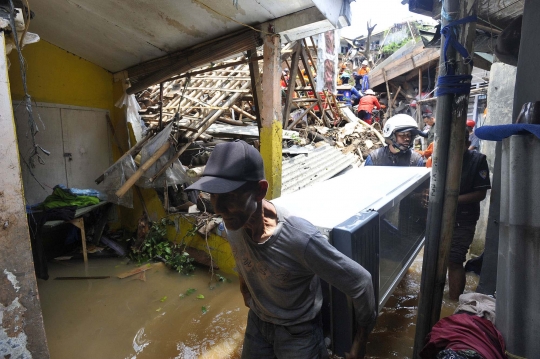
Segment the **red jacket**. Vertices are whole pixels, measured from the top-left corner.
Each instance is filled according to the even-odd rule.
[[[377,96],[370,95],[366,95],[361,98],[359,104],[358,111],[363,110],[368,111],[366,112],[372,113],[373,108],[375,107],[380,110],[381,106],[376,97]]]

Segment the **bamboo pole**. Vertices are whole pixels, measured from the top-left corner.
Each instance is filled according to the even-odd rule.
[[[446,276],[448,258],[455,222],[455,215],[460,185],[461,169],[465,144],[465,126],[468,103],[468,95],[458,95],[448,94],[440,96],[437,101],[437,127],[435,151],[433,157],[433,172],[431,178],[426,235],[416,330],[413,354],[413,358],[417,358],[424,344],[425,338],[435,323],[439,320]],[[443,11],[452,18],[442,17],[442,27],[446,26],[450,22],[469,16],[475,15],[478,4],[478,0],[448,0],[443,3]],[[468,52],[472,53],[475,34],[475,22],[459,25],[458,42],[464,46]],[[449,47],[446,56],[450,66],[455,66],[458,74],[470,74],[470,66],[456,51],[453,47]],[[439,67],[444,66],[444,42],[448,40],[443,38]]]
[[[197,132],[188,138],[188,143],[181,147],[181,149],[175,153],[162,169],[153,177],[149,181],[153,182],[163,174],[167,168],[171,166],[173,162],[177,160],[184,151],[188,148],[190,144],[196,140],[198,136],[208,129],[212,123],[220,117],[224,110],[217,110],[208,120],[201,124]],[[222,107],[229,107],[233,104],[241,97],[242,93],[235,93]],[[250,82],[245,81],[241,88],[243,89],[248,87],[250,84]]]
[[[142,148],[154,135],[153,131],[149,131],[147,135],[126,152],[110,167],[100,176],[95,180],[96,184],[100,184],[104,179],[104,177],[112,171],[114,166],[118,163],[125,159],[127,156],[131,156],[135,155],[140,152]]]
[[[304,111],[302,113],[296,120],[287,127],[287,130],[289,130],[293,128],[303,117],[313,109],[313,107],[317,105],[317,104],[318,103],[314,102]]]
[[[286,98],[282,116],[283,116],[283,127],[286,127],[289,119],[290,110],[292,102],[293,94],[294,90],[296,87],[296,78],[298,71],[298,65],[300,54],[301,43],[299,41],[295,47],[293,52],[291,64],[290,69],[290,78],[287,91],[287,96]]]
[[[262,92],[261,78],[258,61],[251,61],[249,64],[250,76],[251,86],[255,116],[254,120],[256,121],[259,129],[259,131],[262,127],[261,119],[260,115],[262,106],[262,98],[261,100]],[[248,51],[248,57],[251,59],[255,58],[257,54],[257,49],[255,48]]]
[[[242,114],[250,119],[257,121],[257,117],[250,114],[242,109],[236,105],[233,105],[232,108],[236,111]]]
[[[386,84],[387,93],[388,105],[388,117],[391,117],[392,115],[393,106],[389,85],[387,78],[386,71],[385,69],[382,69],[383,76]]]
[[[332,126],[331,125],[329,121],[326,117],[324,109],[322,106],[322,101],[320,95],[315,89],[315,82],[312,74],[310,70],[306,70],[307,75],[311,86],[312,86],[314,95],[317,100],[319,107],[321,111],[321,119],[325,122],[328,127]],[[309,65],[306,56],[306,52],[305,47],[304,49],[300,43],[300,47],[301,57],[304,67],[309,68]]]
[[[419,72],[418,77],[419,84],[418,85],[418,89],[419,95],[418,99],[419,101],[422,100],[422,70],[420,67],[418,71]],[[417,116],[417,122],[419,125],[420,126],[422,125],[421,120],[422,122],[422,117],[421,104],[420,106],[417,100],[417,110],[416,108]]]
[[[115,194],[118,198],[122,198],[126,193],[136,182],[164,153],[170,148],[170,143],[171,142],[167,141],[143,164],[139,168],[116,192]]]

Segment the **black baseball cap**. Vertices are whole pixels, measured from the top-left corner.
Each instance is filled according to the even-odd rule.
[[[252,146],[241,140],[234,140],[236,141],[216,145],[207,163],[201,179],[190,186],[185,190],[198,190],[210,193],[225,193],[233,191],[237,189],[248,182],[260,181],[265,179],[263,160],[259,152]]]

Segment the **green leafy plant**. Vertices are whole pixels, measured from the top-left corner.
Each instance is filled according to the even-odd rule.
[[[153,259],[159,259],[172,268],[180,273],[189,274],[194,271],[193,260],[188,253],[184,251],[184,246],[171,242],[166,238],[167,230],[167,226],[174,225],[174,222],[166,218],[164,218],[159,221],[153,222],[151,227],[142,245],[139,249],[133,249],[129,257],[141,264]]]
[[[202,313],[204,314],[208,313],[206,312],[208,311],[206,306],[202,306],[201,309]]]
[[[204,299],[205,298],[204,295],[200,294],[197,296],[197,299]]]
[[[382,47],[381,52],[386,56],[388,56],[392,54],[409,42],[412,39],[408,38],[405,38],[404,40],[396,42],[392,42]]]

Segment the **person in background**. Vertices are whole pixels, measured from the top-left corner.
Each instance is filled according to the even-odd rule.
[[[460,295],[464,292],[466,279],[465,272],[463,265],[466,259],[466,255],[473,240],[476,228],[476,224],[480,215],[480,202],[484,200],[486,196],[487,190],[491,188],[488,166],[486,156],[476,151],[469,149],[471,144],[468,138],[469,131],[467,128],[466,139],[461,176],[460,189],[453,235],[449,257],[448,270],[449,296],[451,300],[458,300]]]
[[[354,88],[355,87],[357,91],[361,91],[362,89],[362,76],[361,76],[356,72],[353,73],[353,78],[355,82]]]
[[[371,165],[378,166],[424,166],[424,162],[422,156],[416,152],[412,151],[413,141],[417,135],[423,135],[421,131],[418,129],[416,121],[410,116],[405,114],[399,114],[388,119],[383,129],[383,136],[388,146],[385,146],[372,151],[366,159],[365,164],[367,166]]]
[[[282,72],[282,74],[280,84],[282,88],[287,88],[289,80],[289,69],[285,68]]]
[[[215,213],[221,215],[226,228],[227,238],[232,250],[240,280],[240,288],[246,306],[250,308],[243,346],[242,358],[292,358],[329,358],[324,339],[320,312],[323,300],[319,277],[349,296],[354,304],[356,324],[356,334],[348,358],[364,358],[368,335],[374,326],[377,315],[377,307],[370,273],[357,263],[334,248],[329,242],[312,224],[265,199],[269,187],[264,174],[263,159],[257,150],[242,140],[217,144],[208,161],[201,179],[186,189],[208,192]]]
[[[474,130],[474,129],[476,125],[475,121],[469,118],[466,122],[467,129],[469,134],[468,139],[470,143],[470,147],[468,148],[469,150],[478,151],[480,150],[480,142],[479,138],[475,135]]]
[[[364,60],[361,65],[361,66],[357,71],[357,73],[361,76],[367,75],[370,71],[371,70],[368,66],[369,64],[367,60]]]
[[[340,78],[341,82],[341,85],[349,85],[350,78],[350,74],[348,72],[344,71],[341,76]]]
[[[428,147],[434,140],[436,128],[435,130],[435,118],[432,113],[425,113],[421,116],[423,116],[424,122],[426,126],[430,126],[426,133],[427,134],[427,138],[426,143]]]
[[[347,70],[347,66],[346,63],[341,63],[340,67],[339,65],[339,70],[338,74],[337,83],[338,86],[343,84],[342,79],[342,78],[345,72],[346,73],[348,74]],[[350,75],[349,76],[350,78]]]
[[[372,115],[373,107],[380,110],[381,106],[374,92],[370,88],[364,92],[364,96],[360,98],[358,108],[358,117],[369,124],[371,124],[372,120]]]

